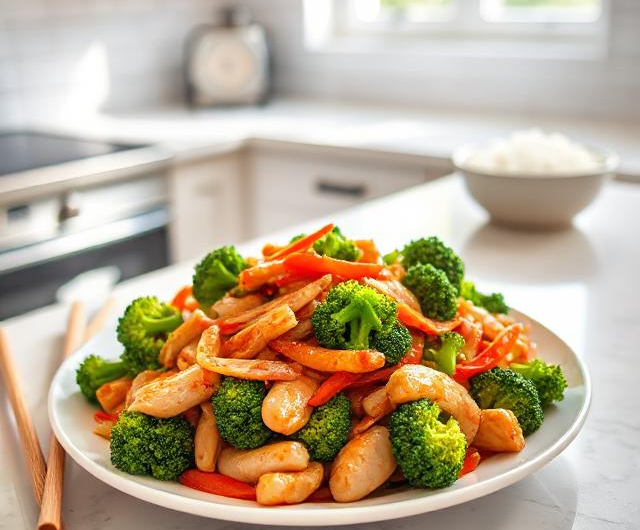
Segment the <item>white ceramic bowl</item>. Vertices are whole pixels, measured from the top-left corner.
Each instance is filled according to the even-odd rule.
[[[466,163],[470,155],[481,146],[475,145],[465,145],[454,152],[453,159],[454,167],[463,174],[467,188],[476,201],[487,210],[491,217],[492,222],[517,228],[532,229],[560,229],[571,225],[572,219],[595,199],[607,178],[614,172],[618,164],[618,158],[614,153],[588,148],[599,162],[601,168],[595,172],[548,175],[517,173],[488,173],[469,168]]]

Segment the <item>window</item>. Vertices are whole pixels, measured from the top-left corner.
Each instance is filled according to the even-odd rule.
[[[312,48],[332,48],[336,51],[374,51],[377,47],[405,51],[409,49],[451,54],[485,55],[489,54],[564,57],[570,56],[587,57],[601,56],[606,51],[608,0],[305,0],[305,13],[308,45]]]

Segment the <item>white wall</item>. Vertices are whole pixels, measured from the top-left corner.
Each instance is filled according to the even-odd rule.
[[[245,0],[258,19],[270,29],[274,43],[276,70],[276,85],[279,91],[430,107],[453,107],[476,110],[500,110],[529,113],[540,112],[630,120],[640,118],[640,0],[611,0],[611,28],[608,59],[600,61],[431,57],[419,60],[391,52],[385,55],[341,54],[309,52],[303,47],[302,0]]]
[[[220,2],[216,0],[0,0],[0,124],[18,124],[26,116],[52,112],[67,115],[89,112],[96,107],[118,109],[150,105],[182,99],[182,58],[185,36],[194,25],[211,21]]]
[[[274,45],[276,91],[430,108],[455,107],[464,109],[556,113],[630,120],[640,118],[640,0],[612,0],[612,32],[608,59],[604,61],[583,61],[447,58],[434,57],[417,61],[413,57],[391,54],[383,56],[307,52],[303,46],[302,0],[241,0],[271,32]],[[183,101],[182,56],[185,36],[194,25],[212,20],[217,7],[233,2],[222,0],[0,0],[0,125],[17,124],[26,116],[54,112],[69,117],[99,108],[120,109],[156,105],[169,101]]]

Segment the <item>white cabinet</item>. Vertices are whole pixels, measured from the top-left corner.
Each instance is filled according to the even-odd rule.
[[[170,235],[171,241],[172,261],[179,262],[200,257],[210,250],[221,245],[237,243],[245,239],[244,213],[241,201],[244,192],[243,181],[243,150],[239,151],[186,162],[176,161],[172,170],[170,180],[170,199],[172,218]]]
[[[447,173],[449,167],[444,167],[433,176],[426,170],[423,163],[401,163],[359,152],[324,152],[323,148],[309,149],[288,146],[254,147],[251,151],[249,166],[248,184],[253,202],[249,219],[249,232],[252,237],[270,233],[296,223],[307,221],[316,217],[325,216],[365,201],[377,198],[424,182]]]

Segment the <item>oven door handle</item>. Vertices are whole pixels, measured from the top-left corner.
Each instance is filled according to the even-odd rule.
[[[167,208],[163,207],[136,216],[123,219],[103,225],[72,233],[64,234],[52,239],[31,245],[0,253],[0,274],[34,265],[56,260],[88,250],[127,240],[157,229],[167,226],[169,221],[169,214]]]

